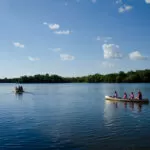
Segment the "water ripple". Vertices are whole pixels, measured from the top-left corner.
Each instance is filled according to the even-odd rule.
[[[120,89],[128,89],[130,92],[134,86],[140,86],[141,89],[146,97],[150,97],[150,84],[145,85],[129,84],[52,84],[45,84],[41,85],[37,84],[31,85],[33,84],[24,85],[27,90],[35,94],[24,93],[21,97],[17,97],[13,94],[7,94],[12,87],[8,84],[4,86],[1,83],[0,88],[0,94],[1,98],[0,103],[0,149],[58,149],[67,150],[83,150],[92,149],[97,150],[101,149],[105,150],[114,149],[137,149],[144,146],[150,149],[150,142],[149,144],[150,134],[150,105],[140,105],[129,103],[114,103],[105,101],[104,96],[111,93],[115,88],[119,90],[121,95],[124,91]]]

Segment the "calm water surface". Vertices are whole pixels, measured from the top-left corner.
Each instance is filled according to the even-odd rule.
[[[113,149],[130,150],[150,149],[150,105],[126,104],[122,102],[115,103],[107,101],[105,101],[104,96],[112,94],[115,89],[121,96],[125,90],[129,93],[130,91],[137,92],[140,88],[145,98],[150,98],[150,84],[25,84],[24,87],[27,92],[22,95],[15,95],[12,91],[15,84],[0,84],[0,150],[11,149],[18,149],[27,150],[34,149],[79,150],[106,150]]]

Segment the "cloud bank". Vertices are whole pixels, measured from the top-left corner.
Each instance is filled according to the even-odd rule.
[[[25,46],[22,44],[18,42],[14,42],[13,45],[16,47],[20,48],[24,48]]]
[[[129,5],[124,4],[123,6],[119,7],[118,12],[121,13],[127,12],[133,9],[133,7]]]
[[[58,31],[53,32],[58,35],[67,35],[71,34],[71,31],[69,30],[62,30]]]
[[[102,46],[104,53],[104,58],[107,59],[118,59],[122,58],[122,54],[121,54],[119,46],[114,44],[103,44]]]
[[[75,59],[75,57],[71,55],[67,54],[60,54],[60,56],[61,60],[66,61],[71,61]]]
[[[135,52],[131,52],[129,55],[129,58],[132,60],[147,60],[149,58],[145,56],[144,56],[138,51],[133,51]]]
[[[148,4],[150,4],[150,0],[146,0],[144,1]]]
[[[37,57],[34,57],[28,56],[28,59],[31,61],[38,61],[41,60]]]
[[[58,24],[50,24],[48,25],[51,30],[56,30],[60,28],[60,25]]]

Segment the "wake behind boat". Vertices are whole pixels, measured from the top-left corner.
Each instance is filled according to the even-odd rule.
[[[117,101],[128,102],[142,103],[149,103],[149,100],[147,99],[137,100],[139,99],[124,99],[120,97],[116,98],[111,96],[105,96],[105,100]]]

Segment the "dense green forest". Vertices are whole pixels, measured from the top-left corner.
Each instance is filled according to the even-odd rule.
[[[33,76],[22,76],[19,78],[14,78],[10,79],[4,78],[5,79],[0,79],[0,83],[150,83],[150,70],[148,69],[146,70],[144,70],[130,71],[126,73],[125,73],[122,71],[118,73],[113,73],[105,75],[99,74],[98,73],[93,75],[89,75],[80,77],[63,77],[56,75],[51,75],[47,74],[43,75],[38,74]]]

